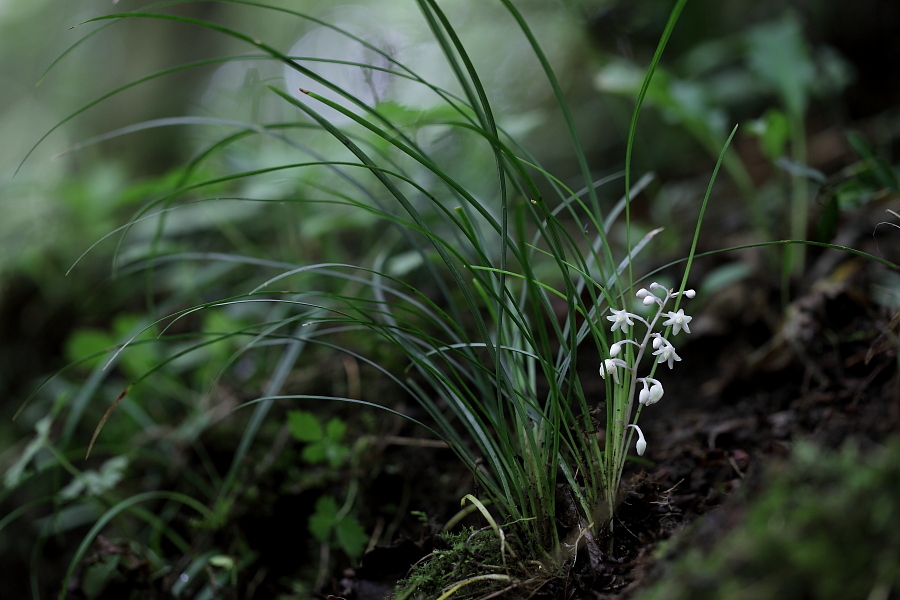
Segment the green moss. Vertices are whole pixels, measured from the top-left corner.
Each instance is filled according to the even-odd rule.
[[[660,560],[662,575],[657,583],[639,596],[639,600],[672,599],[710,600],[787,599],[843,600],[854,598],[887,598],[891,590],[900,591],[900,456],[900,440],[894,440],[879,451],[864,455],[851,443],[838,452],[826,452],[809,443],[797,443],[790,462],[770,470],[768,483],[743,507],[737,506],[737,513],[709,514],[685,539],[667,546],[668,556]],[[737,523],[728,533],[723,532],[735,519]],[[715,540],[706,546],[704,540]]]
[[[437,536],[445,543],[447,549],[435,550],[429,558],[415,567],[409,577],[399,583],[394,596],[394,600],[402,600],[423,598],[430,599],[437,598],[448,587],[474,576],[503,573],[499,539],[489,528],[480,530],[466,528],[458,533],[442,533]],[[453,595],[454,600],[462,600],[482,595],[486,589],[496,583],[488,580],[466,586]]]

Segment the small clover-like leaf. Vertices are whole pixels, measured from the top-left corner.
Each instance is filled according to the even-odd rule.
[[[336,523],[335,528],[335,532],[338,543],[345,553],[352,558],[357,558],[361,556],[366,547],[369,538],[364,529],[357,519],[351,516],[346,516]]]
[[[310,532],[318,541],[324,543],[329,541],[331,531],[335,525],[335,520],[338,510],[337,501],[331,496],[327,495],[323,495],[316,501],[316,512],[308,518],[308,528]]]
[[[325,453],[331,467],[336,468],[342,465],[350,455],[350,449],[346,445],[340,444],[331,444],[325,449]]]
[[[325,437],[330,441],[335,442],[339,442],[343,437],[347,427],[343,421],[336,417],[331,419],[330,419],[325,428]]]
[[[288,425],[291,433],[297,441],[306,442],[316,442],[321,440],[325,437],[320,423],[317,417],[308,411],[290,411],[288,414]]]
[[[301,450],[301,458],[305,461],[312,464],[320,463],[326,461],[328,446],[320,442],[312,443]]]

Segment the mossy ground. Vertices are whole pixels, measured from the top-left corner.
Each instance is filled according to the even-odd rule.
[[[839,451],[826,451],[808,442],[796,445],[791,460],[768,470],[765,484],[697,523],[687,535],[668,546],[652,577],[658,581],[637,598],[641,600],[731,600],[808,598],[818,600],[840,600],[852,598],[889,598],[900,589],[900,530],[896,525],[900,514],[900,440],[894,438],[887,446],[863,454],[854,443],[848,443]]]
[[[438,535],[445,548],[436,550],[425,560],[420,562],[412,571],[410,575],[398,585],[394,600],[404,600],[420,598],[437,598],[446,590],[461,582],[474,577],[493,574],[503,574],[503,559],[500,541],[490,528],[481,529],[465,528],[456,533],[448,532]],[[453,597],[461,599],[476,598],[497,582],[485,578],[467,586]]]

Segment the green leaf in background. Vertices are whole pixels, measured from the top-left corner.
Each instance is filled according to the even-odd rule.
[[[7,489],[12,489],[18,486],[26,477],[26,467],[40,450],[44,447],[48,440],[50,429],[54,419],[48,415],[39,420],[35,425],[36,436],[28,444],[16,462],[8,469],[4,475],[4,484]]]
[[[749,65],[756,73],[776,90],[782,98],[790,114],[795,117],[803,116],[808,100],[808,92],[815,82],[815,71],[809,47],[805,40],[799,23],[793,14],[789,13],[781,20],[756,27],[747,35]]]
[[[310,443],[319,441],[324,439],[324,434],[320,423],[316,416],[307,411],[290,411],[288,414],[288,425],[291,433],[298,441]]]
[[[337,516],[338,508],[336,500],[331,495],[322,495],[317,501],[315,507],[315,513],[308,518],[308,527],[311,534],[320,542],[325,543],[329,541],[331,531],[335,524],[335,517]]]
[[[328,462],[330,467],[336,468],[345,462],[350,453],[350,448],[341,442],[346,431],[346,424],[340,419],[336,417],[329,420],[324,429],[316,416],[308,411],[289,411],[288,416],[289,429],[296,440],[309,444],[301,450],[301,458],[305,461],[312,464]]]
[[[75,362],[93,354],[101,352],[112,347],[114,343],[111,335],[107,332],[95,329],[77,329],[65,342],[65,356],[68,361]],[[85,369],[92,369],[99,365],[106,358],[102,353],[84,362],[80,366]]]
[[[326,426],[325,436],[329,441],[336,442],[340,442],[342,439],[346,430],[346,424],[341,420],[337,418],[331,418]]]
[[[155,326],[142,332],[139,331],[145,326],[145,316],[124,314],[115,318],[112,325],[116,342],[120,344],[130,340],[128,348],[119,355],[119,364],[128,376],[133,379],[139,378],[155,367],[160,359],[160,354],[156,345],[152,343],[135,344],[134,342],[155,340],[157,333]],[[135,339],[131,339],[137,332],[140,332]]]
[[[344,517],[335,524],[335,532],[338,543],[344,552],[349,556],[353,558],[359,558],[365,549],[368,542],[368,538],[363,527],[356,518],[348,515]]]
[[[786,145],[790,135],[790,127],[788,119],[783,112],[775,108],[770,108],[758,119],[751,122],[748,130],[760,138],[761,146],[764,153],[768,158],[773,160],[785,154]]]
[[[894,172],[889,163],[875,156],[873,150],[864,137],[857,133],[850,131],[847,135],[848,142],[856,153],[862,158],[871,174],[878,182],[881,186],[895,193],[900,193],[900,185]]]
[[[67,486],[60,491],[60,498],[64,500],[72,500],[82,495],[91,496],[97,496],[116,486],[123,477],[125,468],[129,465],[129,459],[124,456],[118,456],[104,462],[99,471],[90,470],[83,472],[81,477],[73,479]]]
[[[155,327],[151,328],[132,339],[134,335],[142,329],[142,316],[126,314],[115,318],[112,324],[111,332],[90,328],[77,329],[66,341],[66,357],[70,362],[75,362],[97,353],[112,349],[126,342],[130,342],[128,348],[119,355],[119,365],[131,379],[137,379],[153,368],[159,360],[159,350],[151,343],[137,344],[133,342],[152,340],[157,336]],[[100,354],[82,363],[81,368],[93,369],[109,358],[106,354]]]
[[[324,462],[327,458],[327,446],[320,443],[313,443],[302,449],[301,458],[308,463],[314,464]]]
[[[342,465],[350,455],[350,449],[345,444],[328,444],[324,449],[326,458],[332,468],[336,468]]]
[[[349,515],[345,515],[338,519],[338,508],[336,500],[331,495],[323,495],[316,501],[316,512],[308,518],[308,529],[318,541],[324,543],[331,541],[331,533],[334,532],[337,543],[346,554],[354,559],[362,555],[368,541],[368,537],[363,527],[355,517]]]
[[[775,160],[775,165],[795,177],[804,178],[823,185],[828,181],[823,173],[817,169],[782,156]]]

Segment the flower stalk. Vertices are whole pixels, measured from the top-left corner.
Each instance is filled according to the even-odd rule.
[[[689,335],[691,318],[683,309],[666,310],[669,301],[682,296],[689,299],[695,297],[695,290],[672,291],[655,282],[647,288],[642,288],[635,294],[644,306],[658,305],[650,321],[625,309],[612,309],[606,318],[611,324],[611,332],[620,332],[620,336],[633,336],[635,321],[643,324],[646,330],[642,338],[623,337],[609,346],[609,357],[600,362],[599,375],[613,386],[608,389],[608,414],[612,415],[604,455],[608,514],[613,515],[615,500],[629,444],[635,432],[638,437],[635,448],[639,457],[647,450],[648,443],[637,422],[643,408],[651,406],[662,399],[665,391],[661,382],[653,376],[657,367],[664,364],[670,369],[674,368],[674,363],[682,360],[668,336],[676,336],[682,331]],[[648,350],[655,359],[647,376],[638,377],[639,368]],[[658,325],[665,328],[664,332],[656,331]],[[635,410],[635,393],[639,407]],[[631,435],[626,435],[628,429],[632,429]],[[638,382],[642,386],[638,392]]]

